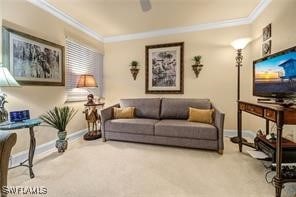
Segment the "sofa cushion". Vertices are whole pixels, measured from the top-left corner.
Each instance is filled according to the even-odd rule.
[[[159,120],[151,119],[142,119],[136,118],[134,119],[117,119],[109,120],[105,122],[105,131],[121,132],[126,133],[141,134],[150,135],[154,135],[154,126],[158,121]]]
[[[188,119],[189,110],[189,106],[190,107],[201,109],[209,109],[211,108],[211,104],[209,99],[196,99],[170,98],[164,98],[163,100],[162,98],[161,113],[160,118],[163,119]]]
[[[191,108],[190,106],[189,111],[189,116],[188,121],[193,122],[198,122],[203,123],[212,124],[213,120],[213,114],[214,110],[212,109],[203,109]]]
[[[195,122],[189,122],[186,120],[178,120],[168,119],[166,120],[162,120],[155,124],[155,135],[157,136],[178,137],[191,138],[209,140],[217,140],[218,134],[216,127],[210,124],[201,123]]]
[[[161,99],[159,98],[140,98],[136,99],[121,99],[120,102],[120,106],[123,107],[134,107],[136,108],[135,112],[135,116],[139,118],[146,118],[159,119],[160,117],[159,112],[160,114],[160,105]]]
[[[135,107],[134,109],[134,107],[130,107],[122,108],[113,107],[113,115],[115,119],[127,119],[134,118]]]

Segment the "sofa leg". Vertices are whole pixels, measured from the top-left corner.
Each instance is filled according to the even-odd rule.
[[[218,151],[217,152],[221,155],[223,155],[223,149],[218,149]]]

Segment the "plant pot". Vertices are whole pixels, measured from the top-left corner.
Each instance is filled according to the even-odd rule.
[[[56,148],[57,148],[59,153],[65,152],[66,148],[67,150],[68,142],[66,138],[67,134],[67,132],[65,131],[60,131],[57,133],[58,139],[57,141],[56,139]]]
[[[133,68],[133,66],[130,70],[134,80],[136,80],[137,74],[138,76],[139,69],[137,68]]]
[[[64,150],[66,150],[68,145],[68,141],[66,140],[56,140],[56,148],[57,148],[59,153],[62,153],[66,151]]]
[[[192,68],[195,74],[196,78],[198,77],[200,72],[202,69],[203,65],[199,64],[200,65],[192,65]]]
[[[67,132],[65,131],[58,131],[57,135],[59,140],[65,140],[67,136]]]

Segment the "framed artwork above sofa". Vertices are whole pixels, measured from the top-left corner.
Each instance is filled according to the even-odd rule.
[[[5,27],[2,28],[3,50],[3,65],[7,67],[18,82],[23,85],[36,85],[59,86],[64,86],[65,77],[64,70],[64,47],[60,45],[41,39],[25,33],[21,32]]]
[[[183,94],[184,92],[184,59],[184,42],[178,42],[176,43],[172,43],[152,45],[146,46],[146,59],[145,57],[146,65],[146,72],[145,74],[146,78],[146,82],[145,86],[146,94]]]

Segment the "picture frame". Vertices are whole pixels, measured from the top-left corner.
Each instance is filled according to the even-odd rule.
[[[3,58],[3,65],[9,69],[11,73],[14,77],[21,85],[52,86],[65,86],[65,53],[64,46],[59,45],[33,36],[7,27],[2,27]]]
[[[263,29],[263,41],[265,41],[269,39],[270,37],[271,39],[272,33],[272,27],[271,23],[269,24],[265,27]]]
[[[268,41],[262,44],[262,55],[263,57],[268,55],[271,54],[272,41],[270,40],[268,40]]]
[[[149,45],[145,47],[145,79],[145,90],[146,94],[184,94],[184,42],[176,42],[174,43],[161,44],[153,45]]]

